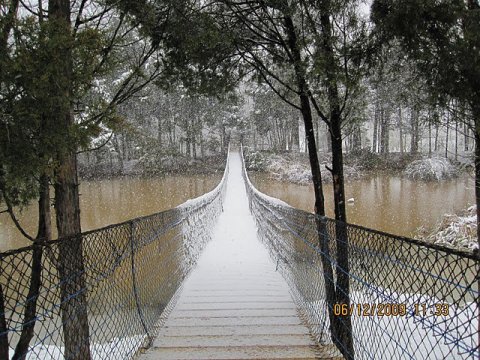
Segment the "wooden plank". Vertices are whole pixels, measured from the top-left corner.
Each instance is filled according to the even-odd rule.
[[[316,346],[309,336],[294,334],[279,334],[245,335],[229,335],[223,334],[221,335],[202,335],[194,336],[158,337],[153,344],[154,347],[161,347],[166,348],[175,347],[173,348],[182,347],[239,347],[243,346],[250,347],[256,346],[255,347],[292,346]]]
[[[297,360],[320,359],[338,359],[328,354],[319,353],[318,349],[313,349],[308,346],[300,346],[296,347],[286,346],[276,346],[274,347],[221,347],[199,348],[157,348],[141,357],[145,360],[204,360],[208,359],[213,360],[255,359],[260,360],[278,360],[282,359]]]
[[[279,310],[274,308],[266,309],[220,309],[198,310],[185,310],[177,309],[169,316],[173,319],[178,318],[222,318],[229,317],[227,318],[252,317],[274,317],[297,316],[297,310],[290,307],[289,309],[283,309]]]
[[[220,296],[216,295],[194,296],[189,295],[185,294],[178,302],[178,304],[206,303],[227,303],[231,302],[235,303],[242,302],[252,302],[256,303],[271,302],[291,302],[291,298],[290,295],[264,295],[238,296],[228,295]]]
[[[170,327],[177,326],[220,326],[241,325],[239,326],[248,325],[302,325],[302,322],[298,316],[282,317],[243,317],[237,318],[233,317],[227,318],[178,318],[173,319],[169,317],[164,325]]]
[[[159,337],[164,336],[170,337],[177,336],[191,336],[204,335],[208,336],[227,335],[255,335],[278,334],[285,334],[308,335],[309,333],[307,328],[302,325],[241,325],[236,324],[229,326],[195,326],[183,327],[179,326],[175,327],[164,327],[158,334]]]
[[[237,310],[241,309],[245,310],[260,309],[277,309],[275,310],[285,309],[296,310],[296,306],[290,301],[272,301],[268,302],[266,301],[262,302],[254,301],[248,302],[220,302],[188,303],[179,303],[176,308],[178,310],[202,311],[205,310]]]

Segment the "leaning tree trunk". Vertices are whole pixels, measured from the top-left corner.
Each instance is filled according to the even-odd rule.
[[[330,111],[330,132],[332,144],[332,169],[336,226],[336,274],[337,278],[335,291],[336,295],[336,303],[350,307],[349,270],[349,240],[347,234],[346,224],[347,218],[345,204],[345,192],[344,187],[342,135],[341,127],[342,123],[340,105],[340,98],[338,90],[335,57],[333,45],[332,25],[330,17],[331,13],[331,0],[320,1],[320,21],[323,35],[321,45],[325,59],[325,69],[327,93]],[[354,354],[351,319],[349,313],[347,315],[337,318],[333,330],[333,341],[347,360],[354,359]]]
[[[336,318],[333,312],[333,307],[335,303],[335,285],[330,253],[330,243],[325,221],[325,210],[322,180],[316,145],[312,113],[308,93],[308,88],[305,77],[305,72],[303,68],[294,25],[292,18],[287,15],[284,18],[285,28],[287,32],[288,41],[288,45],[292,54],[297,85],[299,90],[299,94],[302,116],[304,121],[307,145],[315,195],[315,204],[316,226],[319,237],[319,242],[321,253],[321,259],[324,279],[327,308],[328,315],[332,332],[335,326]]]
[[[64,356],[67,359],[87,360],[91,358],[90,352],[89,333],[84,273],[84,263],[81,233],[76,151],[75,140],[73,132],[75,123],[72,110],[73,76],[72,47],[72,35],[70,19],[70,0],[49,0],[49,35],[51,63],[49,77],[49,89],[52,101],[50,112],[51,119],[56,125],[62,137],[57,145],[57,167],[54,180],[56,219],[59,238],[68,238],[59,243],[59,259],[58,270],[60,279],[61,311],[63,328]]]
[[[49,179],[47,175],[43,174],[40,178],[39,185],[40,190],[38,204],[39,209],[38,230],[32,253],[32,260],[29,290],[27,295],[27,299],[25,308],[21,335],[17,343],[12,360],[25,360],[26,358],[30,342],[33,337],[37,314],[37,304],[41,283],[42,267],[43,245],[36,243],[51,239],[51,222],[50,199]]]

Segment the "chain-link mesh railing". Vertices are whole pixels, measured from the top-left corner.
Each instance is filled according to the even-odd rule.
[[[348,224],[340,224],[328,218],[317,219],[315,215],[291,207],[256,190],[249,180],[244,167],[244,171],[251,210],[256,220],[260,236],[276,262],[279,269],[289,284],[296,301],[312,333],[320,343],[337,343],[333,337],[331,318],[338,323],[350,316],[352,327],[350,337],[353,341],[353,353],[349,353],[348,357],[359,359],[480,359],[480,310],[479,281],[480,259],[478,255],[392,235]],[[325,283],[335,286],[334,282],[340,271],[346,273],[350,279],[349,304],[328,303],[325,288]],[[336,245],[339,228],[347,229],[342,238],[348,238],[349,270],[337,268]],[[330,279],[325,279],[322,258],[331,265],[333,272]],[[327,250],[322,252],[318,239],[328,242]]]
[[[197,259],[201,250],[209,239],[212,227],[222,209],[228,166],[228,161],[223,179],[214,190],[194,200],[190,200],[176,208],[108,227],[84,233],[79,237],[56,240],[0,254],[0,358],[31,359],[89,359],[132,359],[140,348],[149,344],[162,317],[168,311],[171,300]],[[80,242],[83,256],[83,271],[61,276],[59,269],[66,262],[59,257],[62,245],[66,249],[74,242]],[[79,341],[65,345],[65,338],[75,339],[75,334],[65,334],[66,329],[75,329],[82,306],[86,307],[89,337],[86,344]],[[68,289],[71,283],[78,291],[62,296],[62,289]],[[65,312],[66,307],[73,304],[73,311]],[[82,296],[87,299],[83,303],[77,300]],[[70,254],[72,259],[79,258],[74,254]]]

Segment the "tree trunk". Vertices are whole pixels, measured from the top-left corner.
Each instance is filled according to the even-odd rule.
[[[186,148],[185,153],[187,157],[191,157],[191,147],[190,128],[190,124],[188,119],[186,120],[185,121],[185,142]]]
[[[119,166],[121,173],[125,172],[124,171],[124,159],[123,161],[126,152],[125,147],[122,149],[119,142],[117,135],[116,134],[113,138],[112,145],[113,143],[114,148],[117,153],[117,155]],[[111,172],[112,174],[114,173],[114,169],[112,166]],[[123,144],[125,144],[125,141],[123,141]]]
[[[291,144],[292,144],[290,149],[294,152],[299,152],[300,150],[300,145],[299,128],[298,119],[296,115],[293,115],[291,119],[291,125],[292,129],[291,140],[292,138]]]
[[[468,135],[469,129],[467,123],[465,122],[464,125],[464,151],[467,152],[469,151],[469,133]],[[465,121],[465,118],[464,120]]]
[[[480,104],[476,103],[472,107],[472,111],[474,124],[475,128],[475,191],[477,211],[477,224],[480,224]],[[480,249],[480,226],[477,226],[477,240]]]
[[[336,299],[335,294],[335,286],[333,270],[330,257],[330,244],[324,218],[325,211],[322,181],[315,138],[313,120],[308,94],[307,84],[305,78],[305,70],[302,63],[300,52],[297,41],[297,37],[292,19],[289,15],[285,15],[284,21],[288,39],[288,47],[292,53],[294,70],[300,99],[301,111],[305,126],[306,140],[313,182],[315,198],[315,203],[314,210],[321,254],[320,258],[322,263],[323,273],[327,306],[327,310],[331,326],[332,336],[335,340],[335,328],[336,318],[333,313],[333,307]]]
[[[162,124],[162,120],[160,115],[157,121],[158,125],[157,139],[157,143],[159,148],[162,148],[162,130],[163,132]]]
[[[418,111],[415,106],[414,106],[411,113],[411,145],[410,149],[412,154],[414,154],[418,153],[419,139],[418,118]]]
[[[193,130],[191,131],[192,147],[192,157],[195,159],[197,159],[197,151],[196,140],[196,136]]]
[[[372,151],[373,153],[377,153],[378,149],[378,131],[379,119],[378,100],[377,100],[375,104],[374,117],[374,122],[373,126],[374,126],[373,130],[372,147]]]
[[[61,311],[63,327],[63,335],[65,348],[63,356],[67,359],[87,360],[91,358],[87,309],[84,274],[84,266],[80,220],[80,213],[77,170],[76,147],[72,134],[75,123],[72,110],[72,102],[73,67],[71,43],[70,0],[49,0],[49,19],[51,35],[51,55],[55,68],[56,73],[51,75],[49,89],[52,97],[56,102],[50,114],[53,123],[60,128],[66,139],[58,146],[56,159],[58,166],[55,173],[55,203],[58,234],[59,238],[70,237],[59,243],[59,267],[61,303]]]
[[[428,126],[429,134],[429,156],[431,156],[432,152],[432,126],[430,118],[429,120]]]
[[[78,182],[76,174],[76,156],[74,152],[59,157],[60,168],[56,175],[55,184],[55,202],[57,226],[59,238],[68,238],[59,243],[59,273],[61,281],[60,289],[61,293],[61,307],[66,359],[90,359],[89,340],[89,331],[84,273],[85,273],[80,220],[80,212],[78,188]]]
[[[357,123],[354,127],[354,130],[352,135],[351,150],[353,151],[357,151],[361,149],[362,145],[362,133],[361,128]]]
[[[40,245],[35,245],[32,252],[31,277],[24,314],[22,330],[19,340],[18,340],[12,360],[25,360],[27,355],[28,349],[30,342],[33,337],[37,314],[36,310],[37,306],[37,301],[41,284],[43,247]],[[38,205],[39,211],[38,230],[36,238],[37,241],[51,240],[51,222],[50,199],[49,178],[45,175],[41,175],[39,183],[39,198]]]
[[[9,330],[6,315],[6,308],[4,292],[3,285],[0,281],[0,359],[9,359]],[[0,184],[2,184],[4,180],[4,170],[3,165],[4,164],[0,163]],[[0,271],[4,272],[3,271],[3,267],[0,261]],[[1,73],[1,66],[0,71]]]
[[[400,153],[402,154],[404,153],[403,138],[403,127],[402,114],[402,110],[400,106],[398,110],[399,122],[398,121],[399,129],[400,147]]]
[[[9,334],[5,312],[6,311],[5,306],[5,300],[3,288],[3,284],[0,284],[0,359],[9,359],[9,341],[8,334]]]
[[[450,116],[447,112],[446,134],[445,147],[445,158],[448,158],[448,153],[449,135],[450,117]]]
[[[0,40],[0,52],[5,55],[7,52],[8,39],[11,31],[14,26],[17,16],[18,8],[19,4],[19,0],[11,0],[8,7],[8,11],[3,17],[1,25],[3,25],[0,30],[1,37]],[[0,70],[1,71],[2,66]]]
[[[458,159],[458,121],[459,123],[458,119],[456,119],[455,124],[455,161],[459,160]]]
[[[337,261],[336,270],[337,281],[335,290],[336,296],[335,304],[346,304],[347,308],[350,308],[349,275],[349,242],[346,229],[347,214],[346,216],[344,183],[342,137],[341,127],[342,123],[336,71],[334,50],[332,42],[331,9],[331,0],[320,1],[320,21],[322,29],[322,49],[324,53],[326,65],[325,71],[327,86],[327,92],[330,111],[330,130],[332,145],[332,167],[336,229],[336,257]],[[347,360],[354,359],[351,317],[347,314],[346,316],[338,317],[335,321],[333,341]]]
[[[225,155],[226,153],[227,145],[228,147],[227,141],[226,128],[224,124],[221,124],[221,131],[222,149],[222,154]]]
[[[389,153],[389,120],[390,122],[389,115],[389,111],[382,108],[381,111],[380,122],[381,126],[380,143],[380,153],[385,154]]]
[[[332,146],[330,133],[329,126],[327,125],[325,126],[326,138],[326,147],[327,152],[331,153],[332,149]]]

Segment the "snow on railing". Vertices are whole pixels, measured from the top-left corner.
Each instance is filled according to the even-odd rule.
[[[247,186],[251,212],[255,217],[261,239],[269,250],[278,268],[289,284],[296,301],[308,324],[312,333],[321,344],[338,343],[332,337],[329,310],[337,322],[347,315],[351,316],[354,354],[347,354],[356,359],[480,359],[480,295],[479,291],[480,257],[478,253],[465,252],[344,223],[349,241],[348,245],[349,269],[336,268],[336,223],[333,219],[321,218],[327,233],[319,235],[315,215],[291,207],[258,191],[250,181],[244,165],[243,173]],[[325,283],[335,285],[333,279],[324,279],[321,257],[327,256],[333,268],[348,275],[350,279],[350,305],[334,304],[328,309],[325,292]],[[322,254],[318,244],[320,239],[331,239],[329,244],[330,254]]]
[[[74,344],[69,344],[68,353],[77,359],[132,359],[142,346],[150,344],[157,328],[165,318],[183,281],[196,262],[201,251],[210,238],[212,229],[218,216],[222,211],[229,165],[228,157],[223,177],[217,187],[207,194],[188,201],[173,209],[84,233],[79,237],[55,240],[0,254],[0,359],[6,352],[9,358],[44,359],[65,359],[64,324],[74,320],[62,318],[62,308],[78,297],[80,293],[72,293],[62,302],[60,287],[71,282],[81,281],[84,285],[81,292],[87,299],[89,346],[79,340]],[[67,278],[59,276],[59,248],[73,241],[81,241],[84,260],[84,271]],[[32,285],[32,258],[40,254],[40,284],[37,290]],[[18,339],[25,339],[28,328],[33,328],[32,337],[26,344]]]

